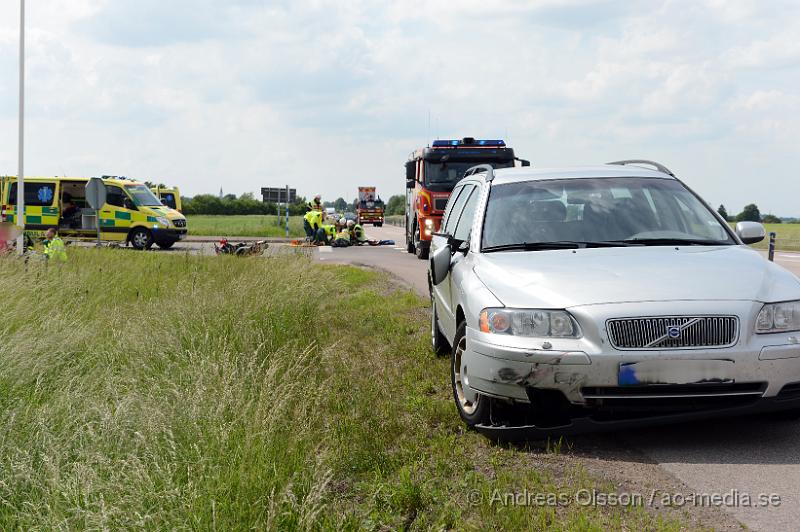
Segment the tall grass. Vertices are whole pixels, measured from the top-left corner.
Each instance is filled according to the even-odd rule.
[[[132,252],[123,250],[71,249],[68,262],[62,265],[4,259],[0,286],[5,296],[0,332],[0,529],[196,529],[201,530],[290,529],[551,527],[564,528],[676,528],[681,522],[660,520],[636,508],[499,508],[487,504],[492,489],[554,490],[566,483],[595,485],[571,465],[567,481],[533,465],[530,453],[493,447],[474,433],[466,433],[451,404],[447,360],[433,358],[427,343],[427,319],[417,295],[393,290],[382,275],[346,267],[321,267],[301,258],[246,259]],[[469,504],[471,490],[486,496],[480,504]]]

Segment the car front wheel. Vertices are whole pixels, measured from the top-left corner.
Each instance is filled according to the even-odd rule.
[[[466,323],[463,322],[459,324],[453,344],[451,359],[451,380],[454,400],[460,416],[469,427],[479,424],[489,423],[490,419],[490,399],[470,389],[465,365],[462,358],[466,348]]]
[[[151,248],[153,244],[153,238],[152,233],[148,230],[140,227],[133,230],[128,238],[130,242],[135,249],[142,250],[146,250]]]

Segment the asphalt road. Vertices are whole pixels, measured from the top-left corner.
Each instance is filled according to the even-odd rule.
[[[584,436],[578,439],[577,447],[602,448],[607,452],[617,450],[621,467],[630,459],[630,453],[622,452],[627,445],[634,448],[686,485],[680,496],[704,495],[725,497],[728,501],[721,507],[752,530],[796,530],[800,521],[800,421],[781,421],[762,419],[740,418],[727,420],[709,421],[630,431],[623,434]],[[367,226],[369,238],[396,240],[396,246],[346,248],[342,249],[320,248],[316,256],[322,262],[360,265],[388,271],[423,296],[428,296],[426,276],[427,263],[406,252],[401,228],[389,226],[374,228]],[[800,276],[800,254],[778,252],[775,261]],[[760,494],[777,495],[780,499],[780,505],[758,506],[744,505],[745,497],[755,500]],[[670,495],[658,492],[658,497]],[[661,490],[660,486],[651,486],[656,490]]]

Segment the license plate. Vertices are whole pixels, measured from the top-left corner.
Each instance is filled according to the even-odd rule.
[[[734,382],[734,362],[730,360],[653,360],[629,363],[621,363],[619,367],[618,382],[619,386],[626,386],[650,384],[674,384],[729,383]]]

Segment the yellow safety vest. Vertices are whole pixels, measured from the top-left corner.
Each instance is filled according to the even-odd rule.
[[[64,243],[57,235],[45,245],[44,254],[48,259],[57,260],[64,262],[67,260],[66,248]]]
[[[304,219],[308,222],[312,229],[318,229],[321,225],[322,219],[322,215],[321,211],[315,210],[311,210],[304,215]]]
[[[322,227],[328,237],[335,237],[336,233],[336,229],[334,225],[327,224],[323,224]]]

